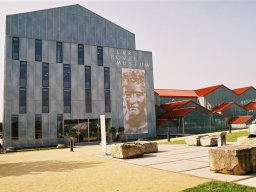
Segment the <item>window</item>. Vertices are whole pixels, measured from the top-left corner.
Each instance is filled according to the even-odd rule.
[[[83,44],[79,44],[78,47],[78,64],[79,64],[83,65],[84,63],[84,45]]]
[[[45,113],[49,113],[49,89],[47,88],[43,88],[42,91],[42,112]]]
[[[92,111],[92,107],[91,92],[91,67],[89,66],[85,66],[85,109],[86,113],[91,113]]]
[[[64,134],[63,125],[63,115],[62,114],[58,114],[57,117],[57,138],[63,138]]]
[[[110,72],[109,67],[104,67],[104,89],[110,89]]]
[[[105,112],[111,112],[111,105],[110,94],[110,90],[105,90]]]
[[[35,61],[42,61],[42,40],[36,39],[35,42]]]
[[[12,115],[11,120],[11,136],[12,140],[17,140],[19,137],[19,126],[18,119],[18,115]]]
[[[86,105],[85,109],[86,113],[92,113],[92,106],[91,93],[91,89],[87,90],[85,90],[85,105]]]
[[[64,64],[63,67],[63,87],[66,88],[71,88],[71,68],[69,64]]]
[[[24,88],[20,88],[19,91],[19,112],[22,113],[26,113],[26,89]]]
[[[19,86],[23,88],[25,88],[27,83],[27,62],[23,61],[21,61],[20,64],[20,81]]]
[[[91,67],[89,66],[85,66],[85,89],[91,89]]]
[[[64,113],[71,113],[71,90],[69,89],[64,89]]]
[[[56,45],[56,62],[58,63],[62,63],[63,61],[63,53],[62,46],[62,42],[57,42]]]
[[[97,60],[98,66],[103,66],[103,47],[99,46],[97,48]]]
[[[40,114],[36,114],[35,117],[35,139],[41,139],[42,137],[42,118]]]
[[[49,64],[47,63],[43,63],[42,66],[42,87],[49,87]]]
[[[13,37],[12,40],[12,59],[15,60],[19,60],[19,38],[17,37]]]

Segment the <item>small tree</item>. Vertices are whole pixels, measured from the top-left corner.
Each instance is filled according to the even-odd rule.
[[[118,140],[122,141],[122,136],[124,133],[124,127],[123,128],[122,126],[118,127],[117,131],[118,129],[118,134],[116,138],[117,142]]]
[[[111,135],[110,134],[111,138],[111,141],[113,141],[113,139],[115,136],[116,132],[116,128],[112,126],[112,127],[109,128],[108,131]]]
[[[119,126],[117,131],[122,134],[124,133],[124,127],[120,126],[120,128]]]
[[[70,148],[71,152],[73,152],[74,142],[74,138],[76,138],[78,134],[76,129],[72,128],[68,131],[68,132],[70,139]]]

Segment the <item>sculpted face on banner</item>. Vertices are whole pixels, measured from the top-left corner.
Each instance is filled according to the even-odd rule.
[[[143,70],[127,69],[123,69],[122,73],[123,81],[123,97],[124,117],[125,133],[146,133],[148,132],[147,125],[146,102],[145,85],[144,72]]]

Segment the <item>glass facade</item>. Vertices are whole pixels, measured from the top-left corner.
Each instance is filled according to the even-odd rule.
[[[83,65],[84,63],[84,45],[83,44],[79,44],[78,47],[78,64],[79,64]]]
[[[98,66],[103,66],[103,47],[102,46],[98,46],[97,49],[97,62]]]
[[[56,62],[58,63],[62,63],[63,61],[63,55],[62,42],[57,42],[56,45]]]
[[[35,117],[35,139],[41,139],[42,137],[42,118],[40,114],[36,114]]]
[[[20,77],[19,86],[23,88],[25,88],[27,83],[27,62],[23,61],[21,61],[20,64]]]
[[[42,87],[49,87],[49,64],[47,63],[43,63],[42,66]]]
[[[69,64],[64,64],[63,67],[63,87],[66,88],[71,88],[71,68]]]
[[[63,119],[63,115],[62,114],[58,114],[57,117],[57,138],[63,138],[64,136],[64,132]]]
[[[110,90],[105,90],[105,112],[111,112],[111,103],[110,94]]]
[[[71,113],[71,90],[69,89],[64,89],[64,113]]]
[[[47,88],[43,88],[42,91],[42,112],[45,113],[49,113],[49,89]]]
[[[108,67],[104,67],[104,89],[110,89],[110,68]]]
[[[17,37],[13,37],[12,40],[12,59],[15,60],[19,60],[19,38]]]
[[[35,61],[42,61],[42,40],[36,39],[35,42]]]
[[[12,115],[11,120],[11,136],[12,140],[18,140],[19,138],[19,126],[18,119],[18,115]]]

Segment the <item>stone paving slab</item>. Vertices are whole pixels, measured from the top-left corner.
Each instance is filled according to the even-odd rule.
[[[207,163],[194,161],[184,160],[177,160],[179,161],[175,161],[167,163],[164,163],[152,165],[148,166],[150,167],[165,170],[176,172],[182,172],[190,170],[192,170],[200,168],[206,167],[210,164]]]
[[[234,182],[238,180],[250,178],[251,177],[250,175],[240,176],[236,175],[232,175],[217,173],[213,172],[209,170],[209,167],[207,167],[198,169],[189,171],[182,172],[189,175],[192,175],[207,178],[209,179],[222,181],[227,182]]]
[[[130,163],[153,168],[190,175],[216,180],[228,182],[232,182],[249,186],[256,187],[256,174],[246,175],[230,175],[212,172],[209,168],[209,155],[208,150],[216,147],[206,147],[198,146],[196,147],[192,146],[188,146],[184,144],[177,145],[158,145],[159,151],[158,153],[149,154],[144,155],[144,157],[136,159],[121,160]]]

